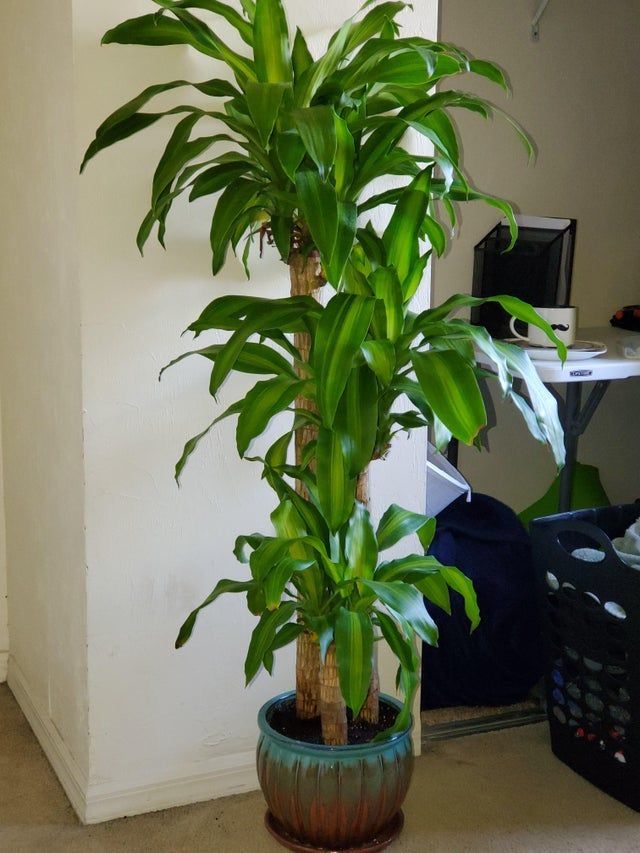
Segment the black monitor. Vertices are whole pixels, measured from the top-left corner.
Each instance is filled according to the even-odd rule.
[[[506,251],[511,239],[507,220],[502,220],[475,246],[474,257],[473,296],[484,297],[504,294],[516,296],[536,307],[569,306],[570,302],[573,261],[577,220],[545,217],[517,216],[519,231],[517,242],[511,251]],[[498,304],[489,303],[472,310],[472,322],[485,327],[493,337],[506,338],[511,336],[509,325],[510,317]]]

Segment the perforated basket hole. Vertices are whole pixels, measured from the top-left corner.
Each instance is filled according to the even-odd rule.
[[[601,607],[601,602],[597,595],[589,591],[586,591],[581,594],[581,599],[583,603],[590,609],[595,609]]]
[[[581,531],[565,530],[558,533],[557,538],[557,542],[564,551],[570,555],[585,562],[595,563],[600,562],[605,559],[606,555],[602,550],[602,547],[598,540]],[[580,553],[575,554],[576,550]]]
[[[586,677],[585,680],[585,684],[589,690],[596,692],[602,691],[602,686],[599,681],[592,678]]]
[[[582,693],[578,685],[573,682],[567,684],[566,689],[567,694],[573,699],[578,700],[582,698]]]
[[[564,582],[561,586],[561,592],[567,599],[572,600],[577,599],[578,595],[577,591],[574,585],[568,582]]]
[[[615,619],[623,621],[627,618],[627,614],[625,610],[622,606],[617,603],[612,601],[609,601],[604,604],[604,608],[607,613],[615,618]]]
[[[559,590],[560,584],[557,577],[551,572],[547,572],[545,576],[546,582],[550,589],[555,592]]]
[[[585,696],[585,702],[588,707],[593,711],[600,714],[604,711],[604,703],[602,700],[592,693],[587,693]]]
[[[583,662],[586,668],[592,672],[599,672],[603,670],[603,664],[588,657],[584,657]]]
[[[552,691],[552,696],[554,701],[559,705],[564,705],[566,701],[564,695],[560,689],[558,687]]]
[[[623,708],[618,705],[609,705],[608,708],[609,716],[614,720],[621,723],[626,724],[630,722],[631,718],[630,712]]]
[[[614,753],[614,759],[620,763],[622,764],[626,764],[627,763],[625,755],[623,751],[619,750]]]
[[[572,716],[578,719],[580,719],[584,716],[583,709],[575,702],[569,699],[568,705],[569,711]]]
[[[553,713],[560,723],[566,724],[567,720],[566,715],[562,709],[556,705],[553,708]]]

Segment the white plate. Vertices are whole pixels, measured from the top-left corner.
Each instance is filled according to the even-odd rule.
[[[567,348],[567,362],[581,361],[593,358],[597,356],[606,354],[607,350],[607,346],[602,342],[590,341],[576,341],[572,346]],[[555,347],[543,347],[529,344],[528,342],[515,338],[506,340],[508,343],[520,346],[533,360],[540,361],[559,361],[559,357]]]

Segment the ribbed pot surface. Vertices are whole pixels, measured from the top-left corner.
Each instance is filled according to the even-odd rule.
[[[257,767],[260,784],[271,813],[288,834],[303,843],[320,848],[347,849],[372,841],[398,814],[407,793],[413,768],[413,753],[410,728],[381,743],[336,747],[311,744],[289,738],[271,728],[269,721],[272,710],[275,706],[292,698],[295,693],[287,693],[273,699],[261,709],[259,716],[260,735],[257,750]],[[381,700],[399,709],[399,703],[391,697],[382,695]]]

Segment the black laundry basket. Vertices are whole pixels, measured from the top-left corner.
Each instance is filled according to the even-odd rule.
[[[553,752],[562,761],[594,785],[634,809],[640,812],[640,572],[621,561],[610,541],[620,535],[640,517],[640,502],[631,505],[582,510],[537,519],[531,523],[531,531],[540,602],[546,662],[545,676],[548,718]],[[602,550],[603,560],[591,563],[572,556],[574,549],[587,547]]]
[[[531,527],[545,650],[545,677],[548,716],[553,753],[562,761],[597,787],[634,809],[640,812],[640,572],[619,559],[610,541],[621,535],[640,515],[640,503],[630,505],[571,512],[535,520]],[[572,551],[586,547],[603,551],[603,560],[594,563],[572,557]]]

